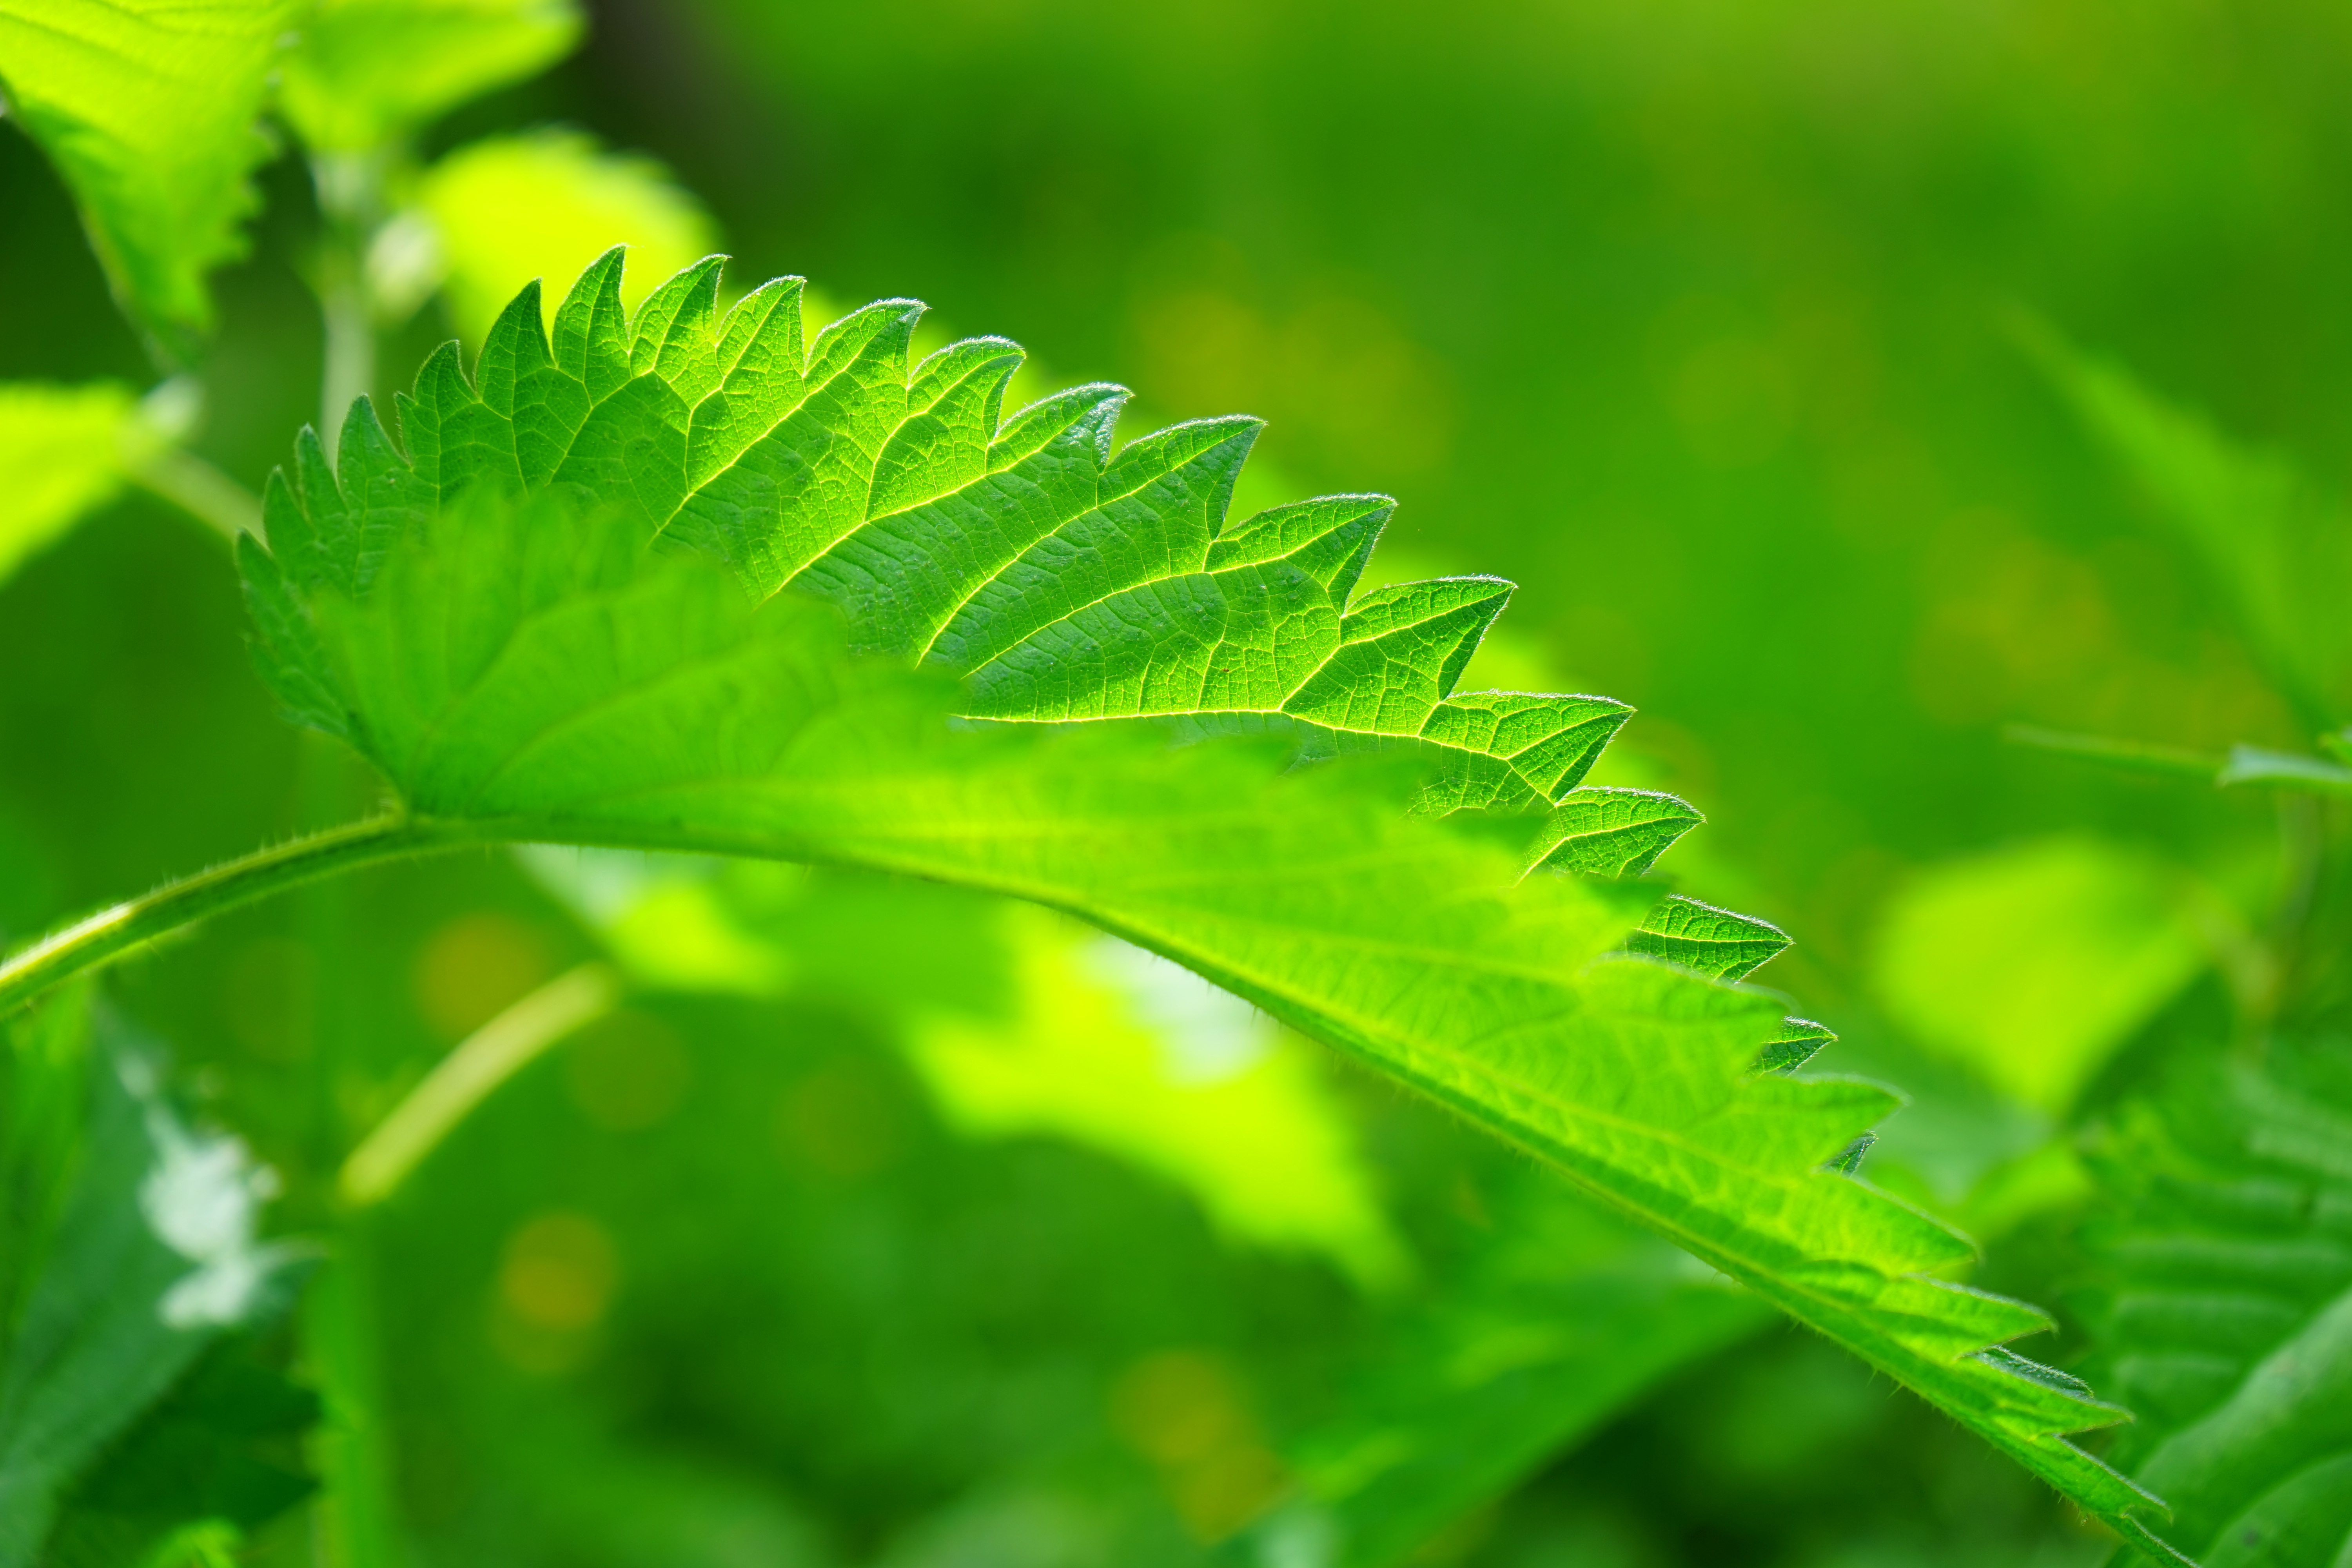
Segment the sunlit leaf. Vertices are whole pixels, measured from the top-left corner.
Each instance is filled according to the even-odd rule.
[[[283,41],[299,11],[296,0],[0,0],[0,75],[12,115],[55,162],[72,193],[119,300],[171,353],[184,356],[213,321],[207,274],[243,251],[239,225],[254,205],[247,174],[269,149],[255,123]]]
[[[502,313],[471,379],[444,349],[401,405],[405,458],[364,406],[346,421],[336,470],[308,436],[268,494],[268,550],[242,548],[263,670],[290,714],[358,745],[415,816],[471,836],[761,855],[908,872],[1058,908],[1183,965],[1549,1160],[1586,1193],[1635,1217],[1907,1384],[2123,1531],[2148,1499],[2062,1436],[2122,1415],[1988,1349],[2048,1326],[2040,1311],[1942,1279],[1973,1257],[1965,1238],[1830,1166],[1896,1102],[1876,1085],[1753,1072],[1783,1015],[1770,997],[1727,984],[1787,944],[1775,927],[1633,883],[1522,872],[1523,852],[1426,818],[1465,806],[1548,808],[1573,787],[1628,710],[1601,699],[1454,689],[1508,584],[1466,577],[1350,592],[1390,504],[1379,497],[1332,497],[1229,521],[1225,506],[1255,422],[1205,419],[1113,447],[1119,388],[1080,387],[1003,417],[999,403],[1020,351],[1000,339],[963,342],[909,365],[916,304],[884,301],[803,340],[797,283],[771,283],[721,316],[714,264],[698,264],[625,310],[616,254],[583,273],[544,337],[535,288]],[[1299,770],[1297,758],[1354,752],[1395,759]]]
[[[0,384],[0,583],[24,562],[119,490],[125,464],[141,438],[132,416],[137,403],[130,389],[108,383],[71,387],[28,384]]]
[[[1874,963],[1874,981],[1890,1016],[1923,1044],[1967,1064],[1994,1087],[2042,1111],[2063,1112],[2112,1053],[2204,966],[2205,951],[2180,890],[2142,858],[2095,839],[2068,837],[2041,841],[1931,869],[1906,888],[1887,914]]]
[[[729,877],[709,862],[535,848],[528,862],[599,932],[639,983],[657,988],[782,997],[799,984],[820,994],[852,995],[887,1019],[950,1124],[975,1137],[1055,1134],[1104,1151],[1181,1184],[1230,1237],[1273,1249],[1320,1251],[1365,1285],[1394,1284],[1405,1264],[1344,1120],[1305,1049],[1247,1005],[1144,951],[1030,909],[942,895],[917,883],[845,886],[839,879],[803,880],[788,892],[761,879]],[[1003,983],[979,981],[975,961],[1002,965]],[[960,988],[941,980],[961,971],[974,981]]]
[[[317,151],[364,153],[387,146],[467,100],[536,73],[569,52],[582,36],[583,21],[572,0],[316,0],[283,67],[278,104],[303,142]]]
[[[416,207],[438,252],[452,317],[467,342],[478,344],[517,290],[535,279],[568,279],[616,243],[631,247],[637,277],[648,281],[668,276],[714,247],[715,227],[696,199],[675,184],[659,165],[642,156],[602,152],[592,139],[576,132],[547,131],[474,142],[447,155],[422,176]]]

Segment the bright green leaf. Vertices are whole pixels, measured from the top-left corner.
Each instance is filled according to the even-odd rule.
[[[2068,837],[2042,841],[1932,869],[1909,885],[1888,911],[1874,963],[1874,984],[1891,1017],[1923,1044],[1969,1065],[1990,1082],[2029,1106],[2062,1112],[2114,1051],[2200,970],[2205,949],[2177,890],[2145,859],[2095,839]]]
[[[11,113],[56,163],[72,193],[119,300],[172,353],[184,357],[213,321],[206,275],[243,252],[239,224],[254,205],[247,176],[269,149],[256,125],[268,78],[299,9],[294,0],[0,0],[0,76]]]
[[[1522,873],[1524,850],[1426,818],[1466,807],[1547,809],[1571,790],[1628,710],[1601,699],[1454,689],[1509,585],[1467,577],[1351,592],[1389,503],[1339,496],[1229,520],[1225,508],[1255,423],[1200,420],[1114,446],[1119,388],[1086,386],[1003,415],[1017,347],[984,338],[908,363],[919,305],[886,300],[803,339],[797,282],[772,282],[721,315],[714,263],[695,266],[625,310],[616,254],[583,274],[544,337],[536,288],[503,312],[469,378],[452,346],[433,356],[400,411],[405,458],[363,405],[345,423],[337,468],[308,436],[266,497],[270,549],[241,545],[262,670],[290,715],[358,745],[415,817],[468,836],[765,856],[906,872],[1060,909],[1184,966],[1549,1160],[1586,1194],[1639,1220],[1905,1383],[2123,1531],[2144,1540],[2153,1500],[2063,1438],[2123,1415],[1997,1346],[2049,1326],[2039,1310],[1943,1279],[1973,1258],[1964,1237],[1829,1166],[1896,1103],[1876,1085],[1753,1071],[1783,1017],[1771,997],[1727,984],[1786,945],[1774,927],[1631,883]],[[1298,768],[1300,756],[1391,752],[1391,761]]]
[[[280,91],[281,110],[306,144],[318,152],[365,153],[390,145],[473,97],[534,75],[569,52],[582,36],[583,21],[572,0],[317,0],[284,64]]]
[[[0,583],[25,561],[118,492],[127,460],[133,458],[142,436],[133,417],[137,401],[130,389],[110,383],[68,387],[33,384],[0,384]]]
[[[1371,1189],[1368,1174],[1307,1051],[1241,1001],[1144,951],[1032,911],[1013,922],[1019,1010],[1002,1023],[942,1014],[918,1026],[910,1051],[950,1122],[973,1134],[1055,1132],[1110,1152],[1182,1184],[1226,1234],[1263,1247],[1321,1251],[1364,1286],[1393,1285],[1406,1269],[1403,1253]]]
[[[950,1123],[974,1136],[1056,1133],[1150,1169],[1186,1188],[1226,1235],[1257,1246],[1321,1252],[1366,1286],[1394,1284],[1406,1264],[1345,1124],[1306,1050],[1244,1004],[1143,951],[1029,908],[942,896],[917,883],[847,886],[803,879],[788,891],[768,878],[731,877],[712,862],[537,848],[525,862],[593,927],[640,984],[776,997],[795,984],[848,994],[885,1016]],[[970,963],[975,950],[1003,966],[1010,986],[968,984],[960,994],[936,982]],[[930,976],[933,985],[908,985],[910,973]],[[861,933],[838,942],[845,924]]]
[[[447,155],[422,177],[416,206],[430,226],[446,270],[444,283],[455,323],[469,342],[479,343],[517,290],[532,280],[570,279],[615,244],[632,247],[637,277],[650,281],[667,277],[713,248],[716,230],[698,203],[648,158],[601,152],[590,137],[572,132],[543,131],[533,134],[481,140]]]
[[[1675,796],[1651,790],[1594,786],[1574,790],[1558,804],[1530,849],[1540,866],[1612,877],[1645,874],[1665,848],[1705,818]]]

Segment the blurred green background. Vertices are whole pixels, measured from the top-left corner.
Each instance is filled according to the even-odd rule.
[[[1919,1098],[1889,1131],[1883,1180],[1986,1221],[1985,1169],[2032,1147],[2133,1026],[2199,968],[2162,931],[2114,936],[2142,984],[2088,1010],[2063,1083],[1970,1068],[1905,980],[1905,942],[1935,947],[1935,907],[2000,878],[2163,879],[2183,866],[2251,900],[2265,878],[2270,807],[2004,744],[2013,722],[2215,749],[2305,741],[2204,582],[2038,372],[2021,337],[2044,322],[2330,480],[2348,417],[2352,16],[2322,4],[1531,4],[1472,5],[896,0],[850,6],[677,0],[593,5],[585,47],[548,75],[460,110],[428,134],[427,154],[491,133],[562,123],[657,158],[707,206],[738,283],[801,272],[835,301],[915,294],[952,331],[1014,336],[1054,381],[1120,380],[1155,420],[1255,411],[1276,489],[1387,489],[1403,501],[1387,550],[1521,584],[1487,672],[1613,694],[1641,708],[1613,776],[1685,794],[1712,825],[1674,860],[1693,891],[1779,921],[1800,942],[1766,977],[1847,1036],[1836,1065],[1885,1070]],[[1382,1310],[1328,1262],[1234,1244],[1168,1181],[1053,1136],[973,1140],[948,1126],[860,1004],[648,1003],[678,1086],[661,1117],[614,1125],[577,1072],[540,1071],[469,1127],[372,1241],[409,1549],[444,1562],[1035,1563],[1181,1561],[1233,1504],[1183,1503],[1182,1466],[1121,1427],[1120,1406],[1164,1384],[1249,1452],[1330,1401],[1331,1363]],[[0,589],[0,931],[20,938],[62,915],[366,804],[351,766],[278,725],[247,667],[226,553],[155,501],[127,499]],[[1423,1554],[1475,1564],[2088,1563],[2100,1549],[2022,1478],[1828,1349],[1769,1328],[1689,1366]],[[128,973],[123,1005],[173,1037],[266,1158],[314,1174],[456,1036],[591,949],[562,907],[504,859],[390,871],[229,920]],[[256,489],[319,396],[310,176],[290,152],[266,167],[251,258],[224,273],[202,450]],[[21,135],[0,134],[0,377],[151,380],[54,176]],[[1385,1090],[1335,1075],[1377,1182],[1420,1257],[1458,1247],[1479,1188],[1520,1173]],[[2052,1221],[1996,1237],[1989,1279],[2063,1285]],[[807,1093],[851,1095],[866,1130],[842,1149],[796,1143],[791,1106]],[[451,327],[433,303],[385,347],[384,393]],[[2023,844],[2027,860],[1968,879],[1928,868]]]

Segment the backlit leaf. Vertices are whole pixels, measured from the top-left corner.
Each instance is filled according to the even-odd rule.
[[[206,275],[243,252],[240,224],[254,204],[247,174],[269,150],[256,123],[281,44],[300,10],[294,0],[0,0],[0,77],[12,114],[59,168],[121,303],[169,353],[184,357],[213,321]]]
[[[545,333],[535,288],[503,312],[468,377],[453,345],[432,357],[400,412],[404,457],[364,405],[346,420],[337,468],[308,436],[267,495],[270,549],[242,547],[264,672],[290,713],[357,744],[417,818],[478,837],[694,849],[900,871],[1055,907],[1173,961],[1547,1159],[1587,1194],[1640,1221],[1909,1385],[2120,1530],[2144,1537],[2153,1500],[2063,1439],[2123,1415],[1995,1347],[2049,1326],[2039,1310],[1944,1279],[1973,1258],[1964,1237],[1830,1167],[1897,1101],[1876,1085],[1753,1071],[1784,1026],[1773,998],[1730,984],[1787,945],[1775,927],[1640,885],[1582,876],[1524,876],[1525,849],[1433,817],[1470,807],[1544,813],[1570,792],[1628,710],[1601,698],[1454,689],[1509,585],[1476,576],[1352,590],[1390,506],[1381,497],[1334,496],[1229,520],[1226,506],[1255,422],[1202,419],[1115,445],[1120,388],[1083,386],[1003,415],[1017,347],[973,339],[909,363],[918,304],[885,300],[803,337],[796,281],[772,282],[721,314],[715,262],[697,264],[625,310],[616,253],[583,273]]]

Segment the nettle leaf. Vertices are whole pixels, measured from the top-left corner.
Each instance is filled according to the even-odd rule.
[[[2113,1278],[2095,1322],[2112,1376],[2143,1415],[2119,1456],[2174,1503],[2177,1538],[2210,1565],[2336,1563],[2352,1551],[2352,1083],[2326,1049],[2283,1050],[2268,1073],[2242,1068],[2197,1076],[2155,1100],[2132,1106],[2098,1162],[2115,1202],[2095,1247]]]
[[[1753,1070],[1785,1029],[1773,997],[1729,984],[1787,944],[1776,929],[1636,883],[1526,870],[1525,847],[1497,842],[1492,814],[1559,806],[1631,710],[1602,698],[1454,689],[1509,585],[1476,576],[1353,591],[1391,503],[1371,496],[1323,498],[1232,521],[1225,509],[1256,422],[1199,420],[1114,446],[1120,388],[1087,385],[1003,413],[1020,350],[1001,339],[967,340],[910,363],[918,304],[886,300],[803,337],[797,280],[772,281],[721,313],[716,259],[689,268],[625,312],[617,252],[585,272],[545,330],[535,288],[501,316],[469,378],[453,345],[432,357],[399,409],[405,458],[364,405],[346,421],[336,466],[308,435],[266,495],[270,548],[241,547],[263,673],[294,718],[349,740],[380,766],[415,820],[453,837],[694,849],[897,870],[1055,907],[1182,965],[1549,1161],[1571,1181],[1887,1371],[2130,1535],[2155,1500],[2063,1438],[2124,1415],[1990,1348],[2050,1326],[2041,1311],[1941,1279],[1974,1258],[1965,1237],[1829,1165],[1898,1101],[1876,1085]],[[1387,753],[1302,769],[1299,756]]]
[[[279,92],[280,110],[309,148],[364,153],[386,146],[473,97],[536,74],[572,50],[583,30],[582,18],[572,0],[313,0],[298,41],[285,60]]]
[[[184,358],[213,321],[206,274],[243,252],[238,226],[254,203],[247,176],[269,150],[256,123],[279,47],[299,8],[292,0],[0,0],[0,77],[11,114],[59,168],[119,300],[170,353]]]
[[[1770,1316],[1759,1301],[1673,1249],[1569,1197],[1542,1172],[1522,1163],[1485,1173],[1474,1190],[1489,1229],[1465,1257],[1452,1260],[1442,1287],[1395,1315],[1345,1384],[1336,1409],[1286,1447],[1297,1478],[1291,1496],[1243,1538],[1248,1548],[1222,1561],[1377,1568],[1414,1561],[1442,1530],[1490,1503],[1666,1375],[1764,1327]]]
[[[154,1058],[113,1025],[91,1028],[86,992],[65,992],[0,1026],[0,1568],[20,1568],[47,1560],[42,1548],[69,1491],[113,1442],[131,1430],[223,1331],[247,1327],[282,1303],[278,1286],[289,1256],[253,1237],[263,1184],[239,1142],[189,1130],[161,1093]],[[147,1535],[200,1518],[209,1503],[191,1500],[188,1515],[142,1521]]]
[[[1620,787],[1592,786],[1571,790],[1555,807],[1530,848],[1535,865],[1611,877],[1637,876],[1647,872],[1661,854],[1684,834],[1706,820],[1697,811],[1675,796],[1654,791]]]

